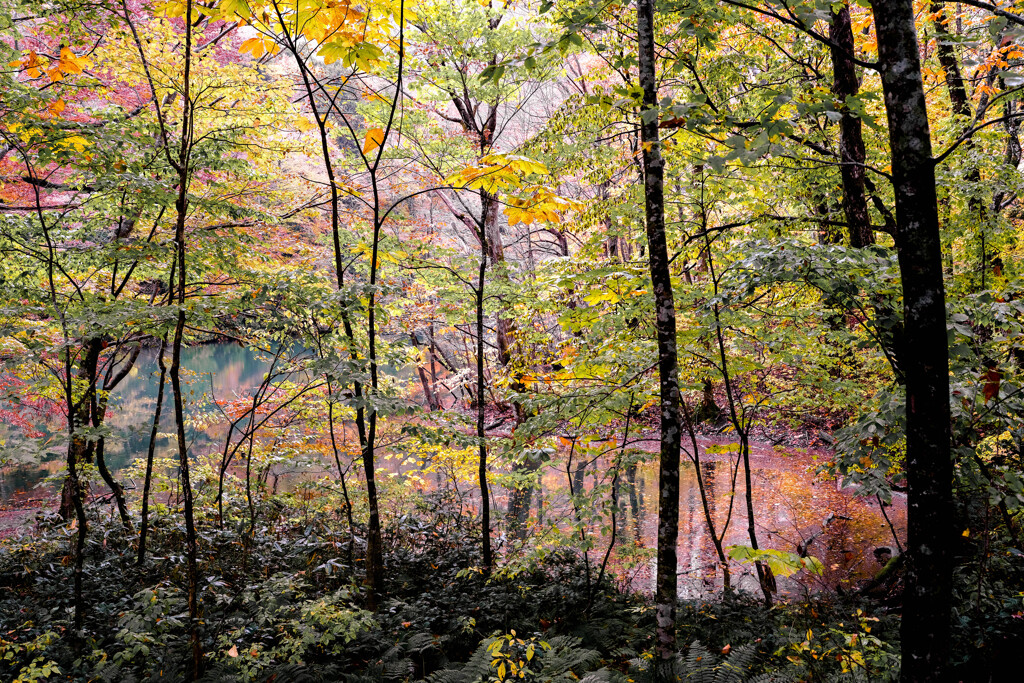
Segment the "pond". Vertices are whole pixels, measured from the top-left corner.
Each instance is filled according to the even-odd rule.
[[[137,458],[146,457],[159,386],[158,347],[147,347],[141,351],[134,368],[111,394],[106,423],[113,433],[106,440],[105,451],[108,467],[113,471],[121,470]],[[187,347],[182,350],[182,379],[192,406],[200,404],[204,394],[211,398],[235,398],[258,386],[269,368],[269,360],[250,349],[233,343],[214,343]],[[0,472],[0,502],[32,491],[50,474],[56,472],[65,464],[65,426],[56,421],[48,425],[39,425],[46,445],[41,462],[13,463]],[[165,402],[157,445],[157,456],[167,456],[174,452],[171,436],[176,426],[169,401],[170,384],[169,377],[165,384]],[[210,448],[218,437],[223,438],[223,427],[209,430],[188,429],[187,436],[195,448]]]
[[[857,496],[855,491],[816,475],[818,466],[830,457],[828,453],[811,449],[781,448],[754,442],[750,454],[756,534],[760,548],[793,553],[803,552],[820,560],[824,571],[817,576],[802,572],[794,577],[776,577],[780,593],[794,596],[826,589],[850,589],[882,569],[874,555],[875,548],[888,547],[896,554],[906,538],[906,500],[898,492],[884,511],[875,499]],[[654,592],[658,514],[658,435],[648,434],[631,441],[631,446],[649,454],[633,473],[619,473],[614,548],[608,556],[608,567],[630,589]],[[568,448],[539,469],[539,489],[532,494],[529,528],[541,542],[553,530],[579,530],[573,523],[578,513],[568,495],[568,490],[591,492],[603,484],[605,493],[589,505],[607,512],[611,503],[612,464],[608,457],[600,457],[583,469],[565,465]],[[684,456],[680,473],[680,509],[678,555],[679,595],[684,598],[703,596],[722,588],[722,574],[706,523],[696,471]],[[719,536],[725,528],[723,545],[750,546],[742,468],[738,471],[734,443],[723,437],[697,437],[701,452],[700,468],[711,514]],[[425,476],[414,467],[403,466],[379,476],[384,491],[407,487],[430,491],[443,483],[435,476]],[[611,542],[611,526],[606,515],[585,528],[586,542],[593,544],[588,558],[596,577]],[[753,592],[760,590],[753,565],[731,563],[732,587]],[[480,506],[476,480],[471,476],[457,484],[459,504],[474,514]],[[491,475],[492,520],[509,513],[509,493],[493,482],[499,473]],[[494,540],[499,551],[515,541],[502,533]],[[411,510],[395,509],[391,511],[396,517]]]
[[[802,584],[780,579],[780,589],[791,593],[828,586],[833,588],[874,574],[878,568],[872,552],[875,547],[898,545],[893,536],[905,536],[906,505],[898,495],[884,515],[878,503],[839,489],[834,481],[819,481],[815,474],[817,461],[828,454],[753,444],[751,456],[757,534],[761,547],[791,552],[802,548],[822,561],[825,570],[822,576],[802,579]],[[609,555],[609,567],[634,589],[651,590],[653,584],[658,505],[657,494],[656,434],[639,438],[633,447],[650,452],[650,460],[620,480],[615,551]],[[143,350],[134,369],[112,395],[108,423],[112,431],[106,446],[108,466],[116,472],[147,453],[158,386],[157,349]],[[269,358],[237,344],[219,343],[184,348],[182,360],[190,405],[203,405],[204,398],[235,399],[259,387],[269,367]],[[692,464],[682,459],[679,539],[680,595],[696,596],[721,587],[721,572],[716,570],[715,552],[705,522],[698,483]],[[732,491],[736,455],[728,453],[729,440],[703,436],[701,469],[712,515],[719,530],[728,522],[724,545],[749,545],[742,471]],[[563,453],[540,471],[540,489],[532,498],[531,525],[546,521],[548,527],[569,526],[575,513],[567,494],[570,486],[592,490],[595,485],[608,482],[610,463],[600,460],[585,471],[566,472]],[[39,497],[38,485],[63,466],[62,433],[54,426],[51,453],[46,461],[6,467],[0,476],[0,503],[21,496]],[[417,468],[384,458],[380,459],[383,489],[434,488],[442,482],[417,476]],[[186,434],[195,453],[220,449],[227,430],[223,423],[200,429],[190,426]],[[173,416],[165,405],[156,454],[173,457]],[[611,536],[607,524],[589,529],[594,545],[591,556],[595,566],[602,562]],[[757,585],[751,569],[733,565],[734,585],[754,591]],[[507,508],[508,493],[495,484],[492,493],[497,516]],[[463,484],[464,499],[472,510],[479,501],[474,480]],[[390,372],[419,389],[414,367]],[[322,471],[333,471],[328,462]]]

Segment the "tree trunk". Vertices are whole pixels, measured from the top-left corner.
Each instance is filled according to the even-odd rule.
[[[948,20],[945,10],[945,3],[935,1],[930,6],[936,38],[936,55],[943,70],[952,112],[958,123],[954,130],[958,134],[966,130],[972,125],[973,113],[972,108],[953,43],[950,38],[946,24]],[[986,190],[981,187],[980,166],[972,162],[965,171],[964,178],[969,188],[968,206],[971,213],[976,215],[977,225],[980,232],[978,274],[981,289],[985,289],[988,264],[986,238],[988,215],[980,194]],[[973,136],[964,141],[964,148],[968,151],[974,149]]]
[[[834,76],[832,91],[840,103],[841,110],[840,131],[840,150],[843,193],[843,206],[848,226],[848,235],[851,246],[858,248],[874,243],[874,237],[871,227],[864,182],[866,153],[862,133],[862,121],[851,113],[845,103],[846,98],[858,95],[859,87],[854,58],[854,41],[848,4],[844,4],[838,11],[832,10],[828,36],[836,44],[830,49]]]
[[[77,464],[92,464],[92,450],[89,440],[78,431],[89,427],[91,415],[91,406],[96,389],[95,378],[101,347],[97,340],[96,344],[88,340],[83,344],[81,360],[76,376],[80,380],[84,380],[87,390],[77,401],[73,399],[73,394],[69,394],[68,402],[69,420],[71,425],[68,456],[69,471],[63,485],[59,513],[63,520],[70,520],[75,511],[74,496],[77,487],[83,503],[88,492],[86,483],[79,481],[77,485],[72,485],[71,466],[72,459]]]
[[[492,564],[492,556],[490,532],[490,504],[487,471],[487,449],[485,427],[485,416],[484,341],[484,291],[487,260],[486,253],[486,234],[481,230],[481,249],[476,296],[476,369],[477,379],[476,426],[479,453],[478,473],[481,501],[481,509],[482,559],[484,572],[489,574]]]
[[[363,444],[362,458],[367,489],[368,516],[367,539],[366,578],[370,596],[369,604],[375,611],[384,592],[384,569],[382,534],[375,474],[375,449],[378,414],[375,406],[370,406],[366,419],[366,432]],[[368,309],[368,324],[367,328],[370,377],[369,398],[375,401],[379,385],[379,367],[377,362],[376,291],[378,272],[378,256],[382,225],[379,215],[375,215],[369,278],[370,290]],[[374,185],[375,213],[380,210],[377,195],[375,168],[371,176]]]
[[[934,18],[933,22],[936,38],[936,56],[943,69],[952,111],[955,116],[967,119],[962,123],[968,123],[972,115],[971,107],[957,57],[946,26],[945,2],[932,2],[929,9]]]
[[[659,361],[660,425],[659,510],[656,589],[656,679],[663,681],[674,679],[674,662],[676,655],[675,621],[677,598],[677,555],[681,429],[675,309],[668,255],[664,209],[664,161],[661,154],[658,125],[658,91],[655,71],[654,0],[637,0],[639,74],[643,95],[640,130],[644,176],[646,227],[650,268],[655,305]]]
[[[903,289],[906,343],[913,351],[904,358],[906,381],[908,520],[907,569],[902,625],[902,681],[944,681],[948,661],[950,638],[952,554],[952,484],[948,360],[945,301],[936,192],[928,120],[922,82],[912,0],[875,0],[872,7],[878,37],[879,57],[889,129],[897,224],[896,242]]]
[[[154,456],[159,429],[164,396],[164,388],[167,372],[164,356],[166,348],[166,335],[161,341],[158,353],[158,365],[160,370],[158,391],[147,453],[145,476],[141,505],[140,531],[137,560],[137,565],[141,566],[145,559],[149,520],[149,504]]]
[[[191,117],[192,103],[190,89],[190,77],[192,38],[192,0],[187,0],[185,21],[184,66],[182,85],[182,121],[180,147],[176,166],[178,186],[176,205],[175,242],[178,278],[176,299],[179,307],[172,345],[172,358],[169,374],[172,385],[183,509],[186,529],[187,599],[189,618],[188,628],[191,653],[191,673],[193,680],[200,679],[204,669],[204,658],[199,634],[200,620],[198,589],[198,553],[193,496],[190,480],[190,466],[185,428],[184,403],[180,378],[181,353],[185,323],[186,270],[185,223],[187,215],[192,126]]]
[[[438,407],[436,404],[431,382],[427,375],[426,369],[422,363],[417,363],[417,371],[421,386],[427,406],[428,411],[435,411]],[[418,348],[418,340],[415,333],[411,331],[410,339],[414,348]]]
[[[371,410],[367,416],[365,397],[366,389],[360,381],[353,381],[353,393],[356,406],[355,419],[366,479],[369,512],[367,532],[366,582],[368,590],[368,606],[375,609],[382,591],[384,570],[381,534],[374,467],[374,451],[376,431],[376,414]],[[345,269],[340,232],[339,192],[330,150],[327,124],[332,105],[322,112],[315,94],[319,84],[304,58],[304,54],[298,43],[303,39],[285,31],[283,37],[300,73],[307,100],[314,115],[323,159],[330,189],[331,222],[336,284],[339,292],[345,288]],[[370,265],[372,286],[376,283],[377,255],[380,231],[380,199],[376,187],[376,165],[370,173],[374,186],[374,224],[373,253]],[[370,295],[368,336],[370,346],[371,384],[369,394],[376,388],[375,335],[375,291]],[[340,314],[345,335],[350,345],[350,358],[354,363],[359,360],[353,326],[346,305],[342,304]],[[288,25],[279,12],[278,17],[284,26]],[[401,58],[399,64],[399,79],[401,79]]]

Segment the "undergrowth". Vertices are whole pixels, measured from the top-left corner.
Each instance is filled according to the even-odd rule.
[[[652,606],[644,596],[620,591],[607,577],[598,585],[593,567],[574,551],[553,551],[538,563],[516,571],[497,570],[489,577],[481,570],[476,520],[450,514],[440,498],[425,497],[417,510],[387,530],[387,598],[371,613],[361,583],[361,529],[350,537],[342,515],[293,507],[285,496],[260,503],[258,522],[249,533],[245,510],[234,510],[222,529],[211,514],[200,525],[202,644],[207,659],[206,681],[428,681],[435,683],[471,683],[477,681],[644,681],[653,673],[654,625]],[[183,532],[170,513],[156,518],[146,561],[137,567],[135,539],[126,537],[117,522],[94,511],[86,551],[87,616],[81,632],[73,630],[71,593],[73,532],[55,519],[44,520],[33,534],[4,541],[0,550],[0,680],[173,681],[190,679]],[[679,605],[677,673],[685,681],[889,681],[898,675],[898,618],[867,603],[823,595],[768,608],[751,595],[730,593],[711,600],[683,602]]]

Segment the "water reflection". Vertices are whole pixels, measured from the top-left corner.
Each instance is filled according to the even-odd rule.
[[[813,555],[823,562],[825,572],[819,577],[802,572],[794,578],[778,580],[780,592],[791,594],[823,588],[846,587],[877,572],[872,551],[877,547],[894,545],[893,535],[876,501],[854,495],[852,490],[840,490],[835,481],[819,481],[814,474],[817,463],[808,453],[755,449],[751,457],[756,532],[760,548]],[[712,539],[706,524],[697,477],[692,464],[684,459],[680,482],[679,585],[680,597],[694,597],[722,588],[723,580]],[[750,545],[746,512],[744,478],[740,469],[734,496],[731,489],[737,463],[733,456],[704,456],[700,466],[712,519],[719,534],[727,523],[723,545]],[[634,513],[644,546],[653,548],[657,538],[657,500],[651,500],[649,505],[638,496],[639,504]],[[759,591],[753,566],[732,564],[732,585],[742,590]],[[886,511],[902,542],[906,526],[906,503],[899,495]],[[645,484],[657,490],[657,466],[652,463],[639,468],[637,490]],[[635,587],[653,590],[654,562],[636,573]],[[705,438],[702,448],[713,443]]]
[[[876,501],[859,497],[851,490],[840,490],[835,481],[819,481],[815,475],[817,461],[807,452],[754,448],[751,457],[756,532],[760,548],[812,555],[824,564],[824,574],[815,577],[803,572],[791,578],[778,577],[779,593],[794,595],[822,589],[851,588],[856,582],[874,575],[878,568],[872,553],[876,547],[897,545]],[[609,564],[630,588],[653,592],[658,518],[658,467],[654,451],[645,462],[624,468],[618,479],[618,505],[612,513],[610,483],[614,475],[611,459],[601,459],[587,467],[566,466],[567,452],[562,452],[542,469],[532,497],[534,505],[529,523],[536,543],[554,528],[579,536],[577,521],[583,515],[588,541],[592,542],[591,565],[599,568],[610,541],[610,514],[615,514],[616,544]],[[712,537],[708,531],[697,477],[692,463],[683,458],[680,476],[680,507],[678,561],[680,598],[693,598],[723,589],[723,578]],[[723,545],[750,545],[746,512],[744,478],[734,455],[702,455],[700,470],[717,534],[724,532]],[[730,562],[732,588],[754,592],[760,590],[753,566]],[[886,512],[901,540],[905,540],[906,502],[898,495]],[[569,490],[591,494],[599,484],[607,493],[587,501],[588,509],[582,509],[568,495]],[[504,489],[492,485],[492,509],[508,510],[509,494]],[[722,444],[701,438],[701,448]],[[659,442],[650,438],[646,446],[656,451]],[[470,495],[471,509],[476,509],[475,490]]]
[[[760,547],[792,552],[803,550],[824,562],[823,576],[778,581],[782,592],[795,593],[824,586],[835,589],[875,573],[873,548],[894,545],[892,534],[876,503],[837,489],[835,482],[817,482],[810,454],[754,448],[752,455],[755,523]],[[568,461],[570,448],[563,448],[538,470],[536,486],[512,514],[539,539],[548,530],[572,530],[578,518],[588,519],[586,533],[593,542],[591,554],[595,564],[601,563],[609,542],[610,487],[613,475],[612,456]],[[616,547],[610,556],[612,568],[634,589],[652,590],[658,513],[657,439],[640,440],[639,447],[648,452],[645,461],[628,465],[619,473],[615,519]],[[184,348],[182,358],[189,416],[208,409],[210,399],[231,400],[250,393],[264,381],[271,359],[242,346],[221,343]],[[158,386],[157,349],[143,350],[134,369],[112,395],[107,422],[112,431],[105,444],[109,468],[116,472],[147,453]],[[698,480],[692,464],[684,458],[680,474],[679,584],[681,597],[692,597],[722,588],[722,576],[713,542],[706,525]],[[749,545],[742,473],[737,478],[735,454],[703,454],[700,466],[710,514],[719,533],[725,528],[724,545]],[[394,500],[407,500],[411,491],[454,486],[458,505],[470,511],[478,509],[479,495],[475,478],[437,469],[421,477],[424,464],[382,459],[382,490]],[[0,480],[0,500],[30,489],[63,464],[62,448],[53,447],[54,455],[41,464],[7,468]],[[187,436],[193,454],[222,449],[227,427],[220,419],[203,428],[187,424]],[[280,467],[268,473],[275,490],[334,469],[332,462],[322,468],[303,468],[300,475]],[[156,456],[175,456],[173,414],[165,405]],[[753,570],[732,563],[733,587],[758,590]],[[495,519],[510,508],[509,492],[494,484],[491,491]],[[907,525],[905,503],[898,498],[887,512],[899,535]],[[393,373],[415,393],[419,388],[413,367]],[[50,439],[59,446],[61,431],[54,426]],[[724,444],[703,438],[702,449]],[[596,487],[603,487],[601,497],[587,499]],[[509,544],[514,538],[499,538],[498,545]],[[343,439],[356,438],[340,427]],[[569,491],[581,494],[574,504]]]
[[[815,474],[817,460],[828,454],[753,447],[751,457],[756,532],[760,548],[813,555],[825,566],[819,577],[802,572],[790,578],[777,577],[779,593],[791,596],[821,590],[849,589],[878,572],[873,549],[897,545],[876,501],[855,496],[853,490],[841,490],[835,481],[820,481]],[[615,515],[616,542],[608,564],[625,585],[636,590],[653,592],[658,518],[658,492],[657,438],[641,440],[647,461],[623,468],[618,477],[617,507],[611,508],[612,458],[607,456],[588,463],[569,459],[571,449],[563,448],[540,469],[530,500],[528,527],[531,545],[591,542],[590,559],[595,576],[610,542],[611,513]],[[679,594],[683,599],[703,596],[723,589],[723,576],[705,518],[697,476],[692,463],[684,458],[680,474],[680,517],[678,554]],[[743,471],[733,454],[702,454],[700,468],[711,516],[725,546],[749,544]],[[459,480],[435,470],[428,477],[420,474],[424,466],[398,460],[381,463],[389,474],[382,478],[389,495],[403,496],[402,491],[450,488],[460,507],[473,514],[479,510],[479,495],[474,473],[468,472]],[[492,481],[490,491],[497,547],[507,551],[515,541],[513,495]],[[753,566],[730,562],[732,588],[758,593],[759,586]],[[905,538],[906,506],[899,494],[886,512],[902,542]],[[702,438],[701,448],[726,445],[717,439]],[[585,531],[581,538],[578,520],[583,518]],[[573,502],[569,490],[583,495]],[[500,524],[503,513],[509,526]]]
[[[217,343],[182,348],[182,378],[186,404],[186,434],[193,452],[207,452],[222,443],[226,430],[222,423],[202,430],[189,423],[213,399],[234,399],[259,386],[270,366],[270,358],[249,348],[230,343]],[[146,456],[159,386],[158,348],[150,347],[142,350],[134,368],[111,395],[106,422],[112,432],[105,441],[105,456],[109,468],[115,472]],[[64,464],[64,424],[40,425],[48,446],[42,462],[5,468],[0,480],[0,500],[11,498],[17,493],[31,490],[49,474],[58,471]],[[165,402],[156,449],[156,457],[170,457],[176,453],[172,440],[176,425],[169,403],[170,381],[167,377],[165,384]]]

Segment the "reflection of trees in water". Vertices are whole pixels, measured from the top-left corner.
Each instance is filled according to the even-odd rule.
[[[158,390],[157,348],[146,348],[141,352],[134,369],[112,394],[106,424],[113,432],[105,439],[106,462],[112,471],[123,469],[136,459],[145,457],[148,446],[152,416]],[[251,390],[259,385],[269,364],[252,350],[233,343],[216,343],[189,347],[182,351],[183,378],[188,380],[187,407],[189,418],[198,415],[212,399],[232,399]],[[38,463],[8,468],[0,482],[0,498],[9,498],[19,491],[29,491],[62,464],[56,463]],[[194,452],[204,452],[216,446],[223,438],[225,429],[221,424],[202,430],[190,428],[187,435]],[[161,433],[169,435],[158,439],[156,457],[170,457],[176,453],[171,437],[176,427],[172,414],[162,420]],[[48,425],[46,438],[61,440],[61,425]],[[61,451],[63,446],[56,442],[50,445],[50,450]]]
[[[799,542],[813,536],[808,552],[825,562],[825,582],[833,586],[873,570],[869,554],[875,546],[892,545],[892,539],[876,505],[836,490],[834,484],[815,482],[803,457],[782,455],[756,457],[755,500],[758,528],[766,533],[766,547],[794,553]],[[107,441],[107,457],[112,469],[121,469],[137,458],[144,457],[148,444],[150,422],[157,395],[156,349],[146,349],[139,358],[137,368],[112,397],[109,424],[114,431]],[[259,385],[268,365],[251,351],[233,344],[213,344],[186,349],[183,361],[190,374],[190,406],[194,414],[212,399],[234,399]],[[569,524],[573,514],[568,488],[580,494],[612,479],[611,461],[592,462],[583,457],[574,462],[569,478],[565,475],[564,452],[539,470],[535,485],[519,512],[524,520],[536,526]],[[682,532],[680,536],[680,568],[684,582],[683,593],[710,589],[717,578],[714,547],[704,520],[697,480],[691,466],[681,468]],[[658,488],[655,464],[627,464],[619,478],[618,543],[620,550],[630,546],[653,547],[656,536],[657,498],[645,496],[648,487]],[[712,517],[720,529],[729,515],[731,459],[725,458],[703,459],[700,465]],[[62,465],[58,460],[28,467],[8,468],[0,480],[0,495],[7,497],[15,491],[27,491]],[[217,424],[204,430],[190,429],[189,437],[194,453],[216,448],[224,439],[224,426]],[[746,544],[746,510],[740,504],[734,507],[725,544]],[[898,504],[888,511],[898,529],[905,529],[905,508]],[[172,456],[174,448],[168,436],[158,442],[157,456]],[[459,491],[461,503],[474,508],[479,504],[474,491]],[[439,471],[425,482],[438,491],[449,485]],[[507,492],[494,488],[498,503],[507,502]],[[160,426],[163,433],[171,434],[176,426],[169,422]],[[595,535],[599,551],[608,539]],[[735,496],[744,494],[741,477]],[[829,514],[835,515],[831,524],[822,524]]]
[[[874,503],[837,489],[834,482],[816,482],[809,459],[796,453],[753,457],[755,524],[764,537],[763,547],[793,553],[803,538],[815,537],[808,551],[826,565],[825,576],[800,580],[813,587],[818,581],[833,587],[872,574],[871,552],[875,546],[893,544],[887,527]],[[697,477],[691,467],[681,469],[681,524],[679,544],[679,566],[682,595],[693,595],[721,588],[722,576],[717,567],[717,555],[704,518]],[[573,466],[567,478],[563,452],[561,461],[545,465],[533,494],[532,524],[538,527],[545,525],[570,525],[574,515],[568,489],[578,492],[592,492],[593,480],[611,483],[611,462],[589,463],[584,467]],[[645,487],[657,487],[657,464],[647,463],[625,468],[619,479],[619,504],[616,522],[622,532],[618,539],[618,558],[623,558],[636,546],[655,547],[658,497],[646,498]],[[738,478],[735,494],[730,491],[733,462],[728,456],[702,459],[700,466],[711,516],[719,531],[729,518],[724,545],[747,545],[746,510],[744,505],[730,505],[731,499],[741,500],[745,493],[742,476]],[[756,578],[741,576],[749,567],[732,564],[735,586],[757,589]],[[899,504],[888,510],[897,529],[905,529],[905,509]],[[604,552],[608,538],[599,536],[597,525],[587,533],[595,534],[596,552]],[[642,572],[636,576],[635,588],[647,588],[651,577]],[[798,583],[783,581],[783,591],[799,590]]]

